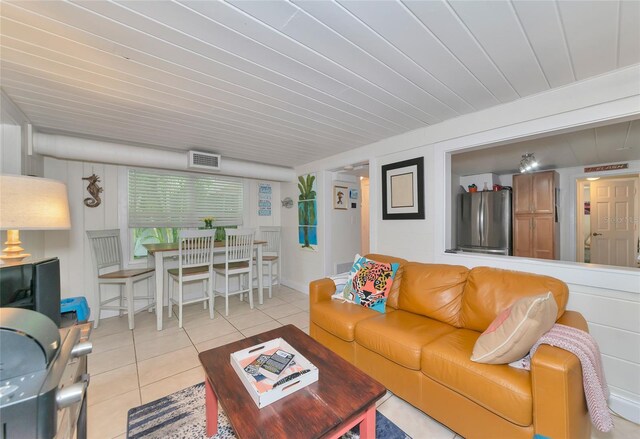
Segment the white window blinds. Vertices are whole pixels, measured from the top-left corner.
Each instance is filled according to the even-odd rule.
[[[128,220],[130,228],[143,227],[197,227],[202,225],[202,218],[210,216],[215,217],[214,225],[220,226],[229,225],[241,225],[243,216],[243,183],[239,180],[217,176],[190,174],[166,173],[157,171],[130,169],[128,191]]]

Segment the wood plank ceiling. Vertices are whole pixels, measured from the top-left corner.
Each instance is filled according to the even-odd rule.
[[[317,1],[121,1],[3,1],[1,8],[1,86],[39,129],[177,149],[195,149],[218,152],[226,157],[289,166],[306,163],[404,132],[517,99],[640,62],[640,1],[560,1]]]

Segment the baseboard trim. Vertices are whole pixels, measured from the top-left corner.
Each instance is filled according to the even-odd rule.
[[[308,284],[306,284],[290,280],[290,279],[283,278],[282,283],[283,285],[308,295]]]
[[[620,396],[612,393],[609,399],[609,405],[612,411],[613,411],[622,417],[628,420],[637,424],[640,424],[640,403]]]

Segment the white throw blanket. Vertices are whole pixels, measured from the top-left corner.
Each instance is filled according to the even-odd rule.
[[[581,362],[582,370],[584,391],[591,420],[593,424],[600,432],[610,432],[614,427],[612,418],[608,409],[607,402],[609,391],[603,371],[600,351],[596,342],[589,333],[566,325],[555,324],[552,329],[542,336],[531,349],[530,358],[534,355],[538,347],[542,344],[546,344],[566,350],[577,356]]]

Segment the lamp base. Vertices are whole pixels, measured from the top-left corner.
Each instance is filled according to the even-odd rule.
[[[5,243],[6,247],[3,249],[3,253],[0,257],[0,260],[11,262],[18,262],[31,255],[23,252],[25,250],[20,246],[21,242],[19,239],[19,230],[7,230],[7,240]]]

